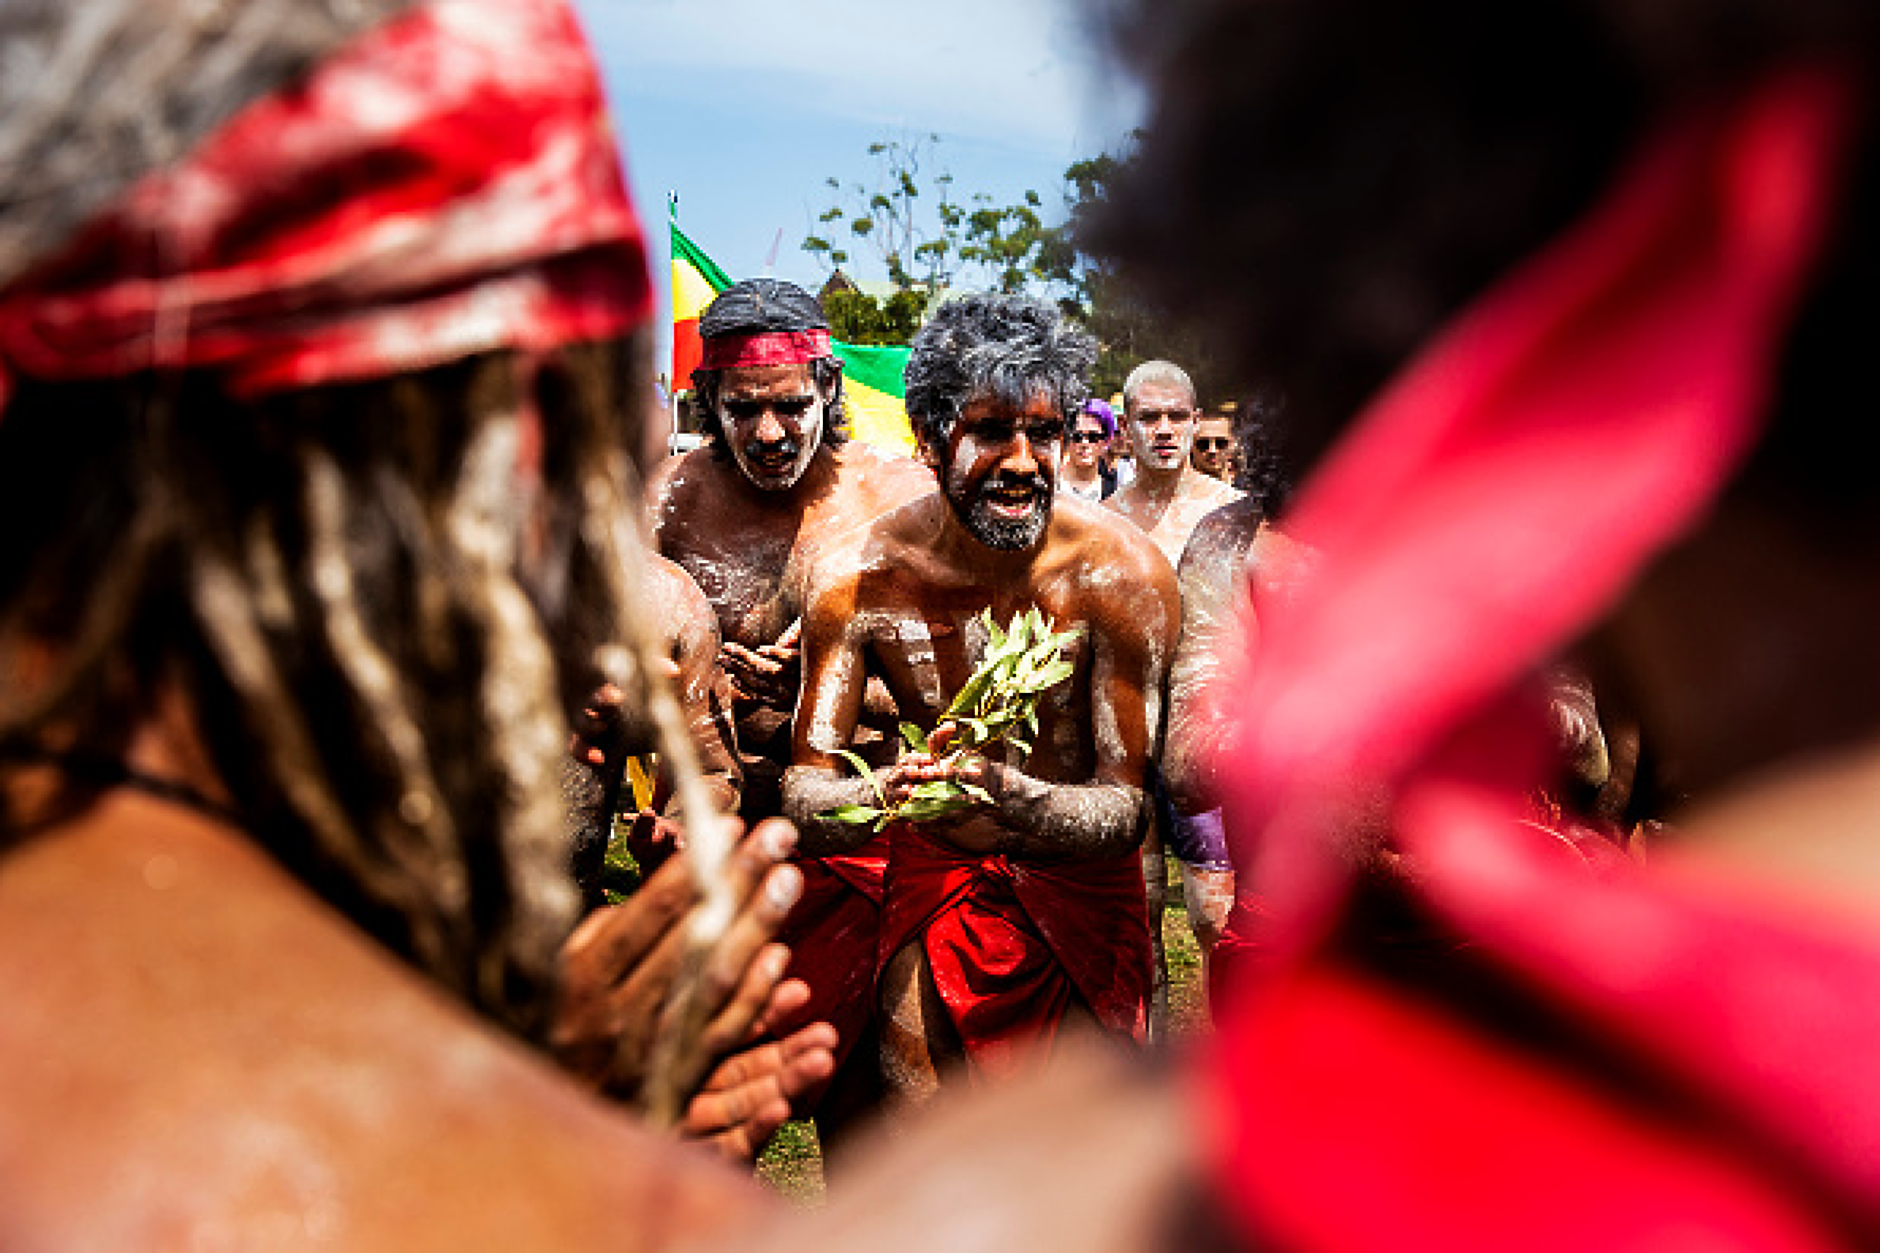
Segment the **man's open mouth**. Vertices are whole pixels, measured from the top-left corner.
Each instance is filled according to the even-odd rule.
[[[795,452],[792,448],[775,452],[751,452],[747,459],[753,468],[766,475],[777,475],[787,472],[795,465]]]
[[[1015,519],[1027,517],[1038,505],[1039,494],[1035,487],[994,486],[986,488],[982,495],[982,500],[991,511],[1001,517]]]

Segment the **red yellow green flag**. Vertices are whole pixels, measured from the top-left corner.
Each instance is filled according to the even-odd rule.
[[[698,330],[698,317],[717,294],[733,284],[729,277],[684,234],[675,223],[670,225],[671,251],[671,303],[673,322],[671,388],[674,393],[691,389],[691,373],[701,360],[702,348]]]
[[[844,361],[844,385],[848,423],[854,439],[882,450],[912,456],[915,452],[915,441],[904,405],[904,373],[910,351],[905,345],[859,345],[835,341],[834,350]]]

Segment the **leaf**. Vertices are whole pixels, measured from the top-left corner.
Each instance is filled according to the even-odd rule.
[[[988,805],[996,804],[995,799],[989,791],[979,785],[968,783],[961,783],[960,785],[965,794],[980,803]]]
[[[943,716],[957,720],[976,709],[981,697],[994,681],[993,673],[982,666],[964,684]]]
[[[911,801],[897,810],[893,816],[897,819],[910,822],[925,822],[948,816],[971,807],[962,797],[922,801]]]
[[[1074,673],[1074,667],[1071,663],[1060,660],[1024,679],[1021,684],[1021,690],[1027,693],[1041,693],[1068,678]]]
[[[875,807],[855,804],[844,804],[818,813],[816,817],[821,820],[853,825],[875,821],[881,818],[885,811]]]
[[[955,720],[965,734],[965,738],[971,743],[982,743],[990,736],[991,730],[988,720],[968,715],[963,715]]]
[[[936,780],[917,785],[910,794],[911,801],[930,801],[951,800],[965,795],[964,785],[951,780]]]
[[[835,752],[850,762],[856,769],[859,775],[866,780],[880,802],[885,806],[886,800],[881,784],[870,766],[863,758],[849,750],[836,748]]]
[[[903,720],[899,725],[899,730],[903,740],[911,750],[925,754],[931,754],[927,735],[916,725]]]

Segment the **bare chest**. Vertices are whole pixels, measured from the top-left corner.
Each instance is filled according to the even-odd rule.
[[[1073,666],[1071,676],[1044,692],[1037,705],[1038,726],[1029,760],[1010,754],[1007,759],[1043,779],[1085,779],[1093,768],[1094,751],[1090,734],[1093,644],[1090,624],[1081,617],[1073,598],[1062,596],[987,595],[984,588],[903,589],[903,595],[887,596],[858,613],[854,628],[860,633],[869,667],[886,682],[904,718],[930,731],[986,656],[991,641],[980,614],[989,607],[1003,628],[1014,615],[1036,604],[1059,630],[1080,629],[1079,638],[1062,654]]]

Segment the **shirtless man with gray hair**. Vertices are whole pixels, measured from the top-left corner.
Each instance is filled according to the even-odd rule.
[[[809,851],[839,851],[867,832],[818,817],[838,805],[876,800],[868,781],[852,776],[839,757],[860,711],[865,672],[882,673],[904,718],[945,739],[941,716],[988,648],[982,612],[1002,624],[1032,607],[1079,637],[1067,650],[1074,672],[1044,694],[1030,758],[906,754],[879,776],[890,806],[924,783],[946,779],[984,789],[994,800],[956,819],[893,826],[884,911],[880,997],[884,1063],[896,1096],[915,1101],[933,1094],[949,1066],[967,1060],[980,1072],[1003,1073],[1034,1059],[1069,1022],[1092,1021],[1127,1037],[1144,1033],[1151,958],[1138,851],[1145,826],[1143,775],[1159,734],[1162,689],[1180,620],[1173,569],[1148,539],[1096,505],[1054,495],[1065,432],[1084,399],[1095,344],[1040,301],[986,294],[945,304],[914,341],[905,394],[925,459],[943,488],[874,522],[861,543],[811,572],[804,621],[804,683],[785,804]]]

